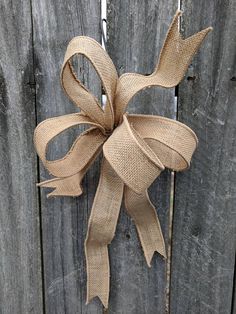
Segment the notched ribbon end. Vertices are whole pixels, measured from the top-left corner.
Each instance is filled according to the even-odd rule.
[[[37,187],[44,188],[50,188],[54,190],[52,192],[48,193],[46,197],[49,198],[59,196],[66,196],[73,197],[80,196],[83,192],[80,182],[77,182],[72,185],[74,186],[70,188],[72,189],[68,189],[67,182],[63,182],[68,178],[55,178],[53,179],[41,182],[36,184]]]
[[[145,257],[148,267],[151,268],[151,262],[155,253],[156,252],[161,255],[164,260],[168,259],[167,258],[167,256],[166,251],[164,246],[162,249],[157,248],[152,251],[151,253],[147,254],[144,252]]]
[[[104,297],[100,295],[96,294],[92,295],[87,296],[89,295],[87,295],[86,304],[87,306],[94,298],[98,298],[104,307],[105,310],[109,309],[108,308],[108,300],[107,296],[104,296]]]

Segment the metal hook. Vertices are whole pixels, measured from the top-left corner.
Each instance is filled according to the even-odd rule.
[[[104,18],[102,18],[101,21],[101,27],[102,39],[105,51],[106,49],[107,51],[107,47],[106,43],[107,43],[106,37],[106,33],[104,29],[104,23],[107,23],[107,20]]]

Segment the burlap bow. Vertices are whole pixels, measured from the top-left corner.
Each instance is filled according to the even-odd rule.
[[[178,171],[188,168],[193,153],[197,145],[197,138],[194,132],[187,126],[179,122],[159,116],[142,115],[125,113],[128,103],[135,94],[142,89],[156,85],[168,88],[176,86],[182,78],[194,54],[211,28],[207,28],[191,37],[183,40],[178,31],[178,17],[182,13],[178,10],[169,29],[155,72],[148,76],[131,73],[125,74],[118,78],[117,72],[111,60],[100,44],[88,37],[75,37],[68,45],[61,74],[61,83],[68,97],[80,108],[81,112],[48,119],[39,124],[36,129],[34,139],[38,154],[44,165],[55,178],[38,184],[42,187],[55,188],[48,196],[56,196],[60,195],[75,196],[82,195],[81,182],[86,172],[101,151],[104,151],[99,184],[96,193],[90,217],[85,245],[87,266],[87,302],[97,295],[106,308],[108,306],[110,269],[109,271],[108,245],[112,240],[114,235],[123,195],[124,195],[126,209],[134,221],[142,246],[146,260],[149,267],[154,251],[158,252],[165,257],[165,245],[156,211],[149,199],[147,189],[166,167]],[[107,102],[104,110],[97,100],[81,83],[76,77],[70,61],[75,54],[84,55],[93,65],[101,79],[107,98]],[[47,146],[51,140],[65,130],[69,128],[81,124],[89,124],[90,128],[81,134],[76,140],[67,154],[61,159],[50,161],[46,159]]]

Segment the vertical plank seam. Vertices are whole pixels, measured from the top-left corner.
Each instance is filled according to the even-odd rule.
[[[168,241],[169,239],[168,252],[168,256],[167,263],[168,263],[167,267],[168,267],[167,271],[169,274],[167,273],[167,281],[166,279],[167,284],[166,291],[167,289],[166,298],[166,314],[170,314],[171,294],[171,280],[172,266],[172,262],[173,232],[173,225],[175,209],[175,202],[176,182],[176,172],[174,171],[172,172],[171,181],[171,193],[173,198],[172,200],[172,205],[170,200],[171,205],[169,209],[170,212],[169,217],[169,236]],[[175,111],[175,120],[178,120],[178,116],[179,94],[179,86],[178,84],[175,88],[175,95],[176,101],[175,106],[176,104]],[[180,9],[181,2],[182,1],[178,0],[178,9]]]
[[[175,176],[175,172],[173,171],[171,172],[170,183],[171,184],[170,191],[170,203],[169,210],[168,229],[168,241],[167,258],[166,265],[167,263],[166,270],[166,275],[165,304],[165,310],[166,314],[170,314],[170,294],[171,274],[171,264],[172,248],[172,244],[173,224],[173,220],[174,200],[174,192]]]
[[[170,259],[169,264],[170,264],[169,268],[170,272],[169,279],[169,286],[168,305],[168,314],[172,313],[171,312],[171,295],[172,291],[171,287],[172,279],[172,266],[173,266],[172,262],[172,258],[173,254],[172,255],[173,247],[173,231],[174,233],[173,225],[175,214],[175,204],[176,184],[176,172],[173,172],[173,195],[172,214],[172,219],[169,223],[171,229],[170,248]],[[179,86],[178,84],[175,88],[176,105],[176,109],[175,118],[177,121],[179,117]],[[182,0],[178,0],[178,9],[181,10],[182,8]],[[180,15],[179,24],[179,30],[181,30],[181,22],[182,20]]]
[[[42,219],[42,215],[41,198],[41,194],[38,187],[37,187],[38,214],[39,216],[39,222],[38,226],[39,230],[40,248],[41,273],[42,299],[42,310],[43,314],[46,314],[45,291],[44,272],[44,268],[43,247],[43,240]],[[37,97],[36,86],[35,65],[35,60],[34,39],[34,32],[33,11],[33,6],[32,1],[34,0],[29,0],[30,4],[31,24],[31,32],[32,57],[33,77],[33,81],[35,88],[34,93],[35,115],[35,124],[37,125],[38,121],[37,114]],[[37,161],[36,168],[36,172],[37,170],[36,176],[38,183],[40,180],[40,168],[39,159],[37,155],[36,159]]]
[[[236,252],[235,255],[235,260],[234,267],[233,282],[232,295],[231,310],[231,314],[234,314],[236,311],[236,298],[235,300],[236,296]]]
[[[99,31],[100,37],[99,35],[99,40],[102,46],[103,31],[102,14],[102,7],[105,2],[106,10],[106,15],[107,13],[107,1],[105,0],[99,0],[100,8],[100,14]],[[102,107],[103,105],[102,101],[103,101],[102,97],[103,93],[103,87],[101,83],[100,87],[101,103]],[[109,314],[109,309],[106,309],[102,304],[102,314]],[[104,50],[106,50],[106,43],[104,39]],[[110,284],[111,286],[111,281]]]

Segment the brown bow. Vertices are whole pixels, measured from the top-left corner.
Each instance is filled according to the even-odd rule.
[[[55,178],[38,184],[42,187],[55,188],[48,196],[56,196],[60,195],[77,196],[82,194],[81,182],[86,172],[103,149],[103,158],[99,183],[91,212],[85,245],[87,266],[87,302],[97,295],[106,308],[108,305],[110,272],[109,268],[108,247],[114,236],[123,195],[124,194],[126,208],[135,223],[147,263],[149,267],[154,251],[158,252],[165,257],[165,245],[156,211],[149,199],[147,189],[155,179],[166,167],[178,171],[185,169],[189,166],[192,155],[197,145],[197,138],[194,132],[187,126],[177,121],[158,116],[131,114],[125,113],[128,103],[135,94],[142,89],[156,85],[170,88],[176,86],[182,78],[194,54],[211,28],[206,29],[186,39],[182,39],[178,31],[178,17],[182,13],[178,10],[169,29],[155,72],[148,76],[132,73],[124,74],[119,79],[112,61],[99,43],[89,37],[75,37],[68,45],[61,74],[61,83],[68,97],[80,108],[81,112],[48,119],[39,124],[35,130],[34,141],[38,154],[44,165]],[[86,56],[96,70],[102,82],[107,98],[106,107],[103,109],[96,98],[83,86],[74,73],[70,60],[76,53]],[[76,139],[68,153],[61,159],[50,161],[46,159],[47,146],[51,140],[65,130],[69,128],[81,124],[87,124],[91,126]]]

